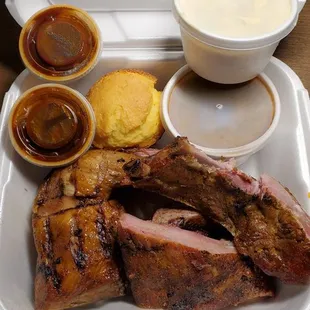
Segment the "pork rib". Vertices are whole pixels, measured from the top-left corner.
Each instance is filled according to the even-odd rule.
[[[155,223],[163,225],[168,225],[191,231],[193,231],[218,240],[223,239],[228,240],[232,240],[231,234],[222,226],[215,222],[211,219],[203,216],[198,212],[194,210],[178,209],[173,209],[163,208],[157,210],[153,216],[152,221]]]
[[[158,209],[155,213],[152,219],[153,222],[158,224],[167,225],[173,226],[192,231],[197,231],[195,230],[204,231],[207,227],[207,220],[199,213],[197,211],[177,209]]]
[[[286,283],[308,283],[310,276],[310,219],[295,198],[280,184],[269,177],[264,176],[258,181],[235,168],[231,162],[214,161],[196,149],[184,138],[178,138],[174,143],[155,155],[148,158],[135,160],[125,165],[124,168],[135,187],[157,192],[188,205],[211,217],[230,231],[235,237],[235,244],[239,252],[250,257],[265,273],[279,278]]]
[[[259,270],[242,260],[231,242],[214,240],[193,232],[140,220],[130,215],[126,214],[121,217],[119,229],[119,239],[126,271],[131,284],[131,289],[137,305],[143,308],[161,308],[174,310],[201,309],[208,309],[212,310],[221,309],[231,305],[237,305],[261,297],[267,297],[275,295],[271,280]]]

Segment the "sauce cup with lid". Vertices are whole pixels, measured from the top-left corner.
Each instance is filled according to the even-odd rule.
[[[197,74],[206,79],[217,83],[230,84],[241,83],[252,79],[262,73],[276,49],[281,39],[285,37],[293,30],[297,23],[299,14],[306,0],[246,0],[229,1],[219,0],[215,1],[195,0],[173,0],[173,13],[180,26],[182,40],[185,57],[189,65]],[[276,12],[268,12],[269,5]],[[270,28],[266,27],[266,22],[270,24]],[[230,9],[224,8],[229,4]],[[247,31],[247,25],[250,30],[258,31]],[[288,6],[285,11],[284,4]],[[240,7],[240,12],[235,9]],[[219,6],[216,11],[215,5]]]
[[[279,96],[275,87],[272,82],[264,73],[252,80],[241,84],[231,85],[215,84],[200,77],[186,65],[177,72],[168,83],[164,90],[162,98],[161,118],[167,134],[172,138],[179,136],[186,136],[190,142],[210,156],[216,159],[226,159],[235,158],[238,166],[242,164],[252,155],[259,151],[269,142],[279,123],[281,108]]]
[[[82,9],[68,5],[52,5],[36,13],[27,21],[22,30],[19,41],[19,48],[21,57],[26,67],[34,74],[40,78],[52,82],[65,82],[77,80],[89,73],[95,66],[100,58],[102,47],[102,42],[99,28],[96,23],[90,15]]]
[[[44,84],[32,88],[25,92],[15,103],[10,113],[8,125],[9,127],[9,135],[13,146],[20,156],[32,164],[43,167],[48,167],[52,168],[65,166],[71,164],[84,154],[91,146],[94,138],[96,125],[95,116],[92,107],[85,97],[78,92],[66,86],[58,84]]]

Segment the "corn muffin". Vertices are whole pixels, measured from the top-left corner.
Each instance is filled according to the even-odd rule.
[[[93,108],[96,116],[97,124],[94,146],[98,148],[116,148],[139,147],[149,147],[157,142],[163,133],[163,129],[160,118],[160,109],[161,93],[154,88],[157,81],[156,77],[143,71],[135,70],[120,70],[109,73],[98,80],[90,90],[87,97]]]

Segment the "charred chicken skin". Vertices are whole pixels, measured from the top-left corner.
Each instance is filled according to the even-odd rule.
[[[132,153],[92,150],[71,166],[51,172],[39,189],[33,208],[33,232],[36,249],[38,254],[35,284],[35,305],[37,310],[53,310],[64,309],[124,295],[126,283],[122,277],[122,267],[119,261],[120,255],[117,251],[117,246],[115,240],[118,221],[123,209],[118,203],[108,200],[113,188],[119,185],[125,175],[122,168],[125,163],[138,157]]]
[[[33,224],[36,248],[38,253],[37,266],[37,273],[35,283],[35,305],[38,310],[50,310],[64,309],[124,295],[125,291],[125,286],[117,259],[115,244],[115,226],[123,210],[116,202],[107,202],[100,205],[71,209],[46,217],[33,217]]]

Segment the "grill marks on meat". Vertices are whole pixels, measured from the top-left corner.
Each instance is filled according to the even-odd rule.
[[[116,242],[119,219],[124,210],[116,203],[110,200],[112,188],[134,184],[138,188],[152,191],[198,209],[202,214],[209,216],[229,230],[235,236],[235,243],[240,253],[251,257],[256,264],[267,273],[290,283],[305,283],[310,275],[310,249],[309,245],[310,225],[309,217],[303,212],[295,198],[277,182],[265,176],[259,182],[236,169],[233,161],[225,162],[212,160],[195,149],[183,139],[178,139],[173,145],[159,152],[152,152],[153,156],[148,158],[138,154],[98,150],[90,151],[77,162],[69,167],[53,172],[41,186],[33,208],[33,230],[38,256],[35,286],[36,309],[44,310],[68,308],[124,295],[126,288],[118,246]],[[249,260],[242,260],[230,242],[218,241],[195,233],[160,225],[160,231],[149,222],[137,221],[125,216],[119,229],[127,274],[131,282],[134,296],[140,306],[174,309],[217,309],[241,303],[258,297],[273,296],[274,291],[267,277],[253,267]],[[168,223],[189,228],[187,219],[184,217]],[[211,226],[207,223],[208,235]]]
[[[36,309],[44,310],[53,309],[62,309],[121,296],[125,294],[125,286],[118,263],[117,251],[115,243],[116,229],[119,218],[123,211],[122,207],[112,201],[100,205],[71,209],[45,217],[33,216],[33,228],[36,248],[38,253],[37,266],[37,273],[35,283],[35,303]],[[105,245],[102,244],[102,231],[98,230],[98,220],[105,225]]]
[[[177,310],[184,309],[221,309],[231,305],[237,305],[244,302],[261,297],[274,296],[274,290],[269,278],[242,260],[230,242],[213,240],[195,233],[172,227],[164,226],[149,222],[142,221],[129,215],[125,215],[121,218],[119,230],[119,238],[127,275],[131,283],[131,288],[137,305],[144,308],[160,308]]]
[[[46,260],[40,264],[38,264],[37,268],[38,272],[39,272],[43,273],[46,278],[46,279],[50,279],[53,286],[56,290],[59,290],[61,285],[61,280],[59,275],[56,270],[56,265],[58,262],[58,260],[55,261],[53,250],[53,243],[52,236],[50,228],[50,219],[46,219],[40,224],[43,225],[43,230],[42,234],[41,245],[43,250],[46,254]]]
[[[97,222],[96,220],[96,225],[101,246],[105,257],[108,259],[112,257],[112,237],[108,232],[103,219],[102,217],[98,217]]]
[[[77,223],[74,217],[70,220],[71,231],[70,246],[71,253],[75,263],[77,267],[80,271],[84,270],[86,268],[87,260],[87,255],[84,253],[83,248],[83,244],[84,242],[83,237],[83,233],[82,229],[77,227]]]
[[[115,248],[114,250],[115,244],[115,239],[117,236],[117,228],[119,219],[124,210],[116,201],[109,201],[110,208],[100,209],[101,216],[98,216],[96,223],[97,230],[100,242],[104,256],[108,259],[112,258],[114,254]]]
[[[115,245],[116,229],[120,215],[123,211],[119,205],[111,201],[107,202],[113,188],[122,182],[125,175],[122,166],[129,161],[137,158],[136,154],[110,151],[94,150],[89,152],[71,166],[55,171],[49,175],[40,188],[33,209],[33,231],[38,254],[38,264],[35,288],[36,302],[36,308],[41,310],[66,308],[124,295],[125,291],[125,284],[119,262],[117,245]],[[41,246],[44,238],[48,240],[42,226],[45,222],[49,223],[50,240],[48,249]]]
[[[33,232],[38,256],[35,286],[35,299],[36,309],[45,310],[67,308],[121,296],[125,294],[126,282],[120,262],[119,250],[115,242],[118,221],[123,209],[116,203],[112,201],[108,202],[112,189],[124,183],[125,173],[122,168],[124,164],[139,157],[133,153],[129,153],[101,150],[91,150],[72,165],[52,172],[40,187],[33,208]]]
[[[307,283],[310,278],[310,218],[302,209],[297,201],[281,184],[269,177],[263,175],[260,181],[255,180],[236,168],[230,163],[212,160],[191,146],[185,138],[178,138],[174,143],[152,157],[129,163],[124,167],[135,187],[160,193],[194,208],[221,224],[235,236],[235,244],[239,252],[250,257],[265,273],[279,278],[286,283]],[[131,174],[133,165],[135,168],[134,174]]]

